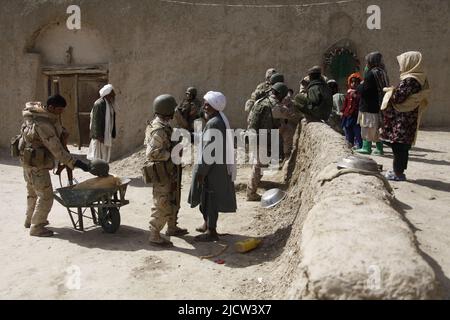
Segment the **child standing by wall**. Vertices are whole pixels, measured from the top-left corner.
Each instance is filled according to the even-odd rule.
[[[327,83],[330,89],[333,96],[333,105],[332,112],[328,121],[328,124],[337,132],[343,135],[345,134],[341,125],[342,121],[342,116],[341,111],[344,103],[345,95],[339,92],[339,88],[338,84],[335,79],[330,79]]]
[[[358,123],[358,119],[359,105],[361,96],[356,89],[362,81],[361,77],[359,73],[354,73],[349,76],[348,81],[348,86],[349,88],[346,94],[342,110],[342,127],[344,130],[347,143],[350,148],[358,149],[362,148],[361,128]]]
[[[372,154],[372,142],[376,142],[376,149],[373,154],[379,155],[383,155],[383,144],[379,139],[379,132],[381,121],[380,107],[384,96],[384,88],[389,86],[389,79],[383,61],[383,55],[379,52],[372,52],[366,56],[366,65],[364,79],[358,87],[357,90],[361,95],[359,110],[358,122],[361,127],[361,132],[363,139],[363,148],[355,150],[357,153],[366,154]]]

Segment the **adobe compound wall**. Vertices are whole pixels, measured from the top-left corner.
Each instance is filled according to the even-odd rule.
[[[295,7],[286,5],[300,4],[294,0],[246,0],[245,4],[258,6],[228,6],[244,3],[236,0],[204,0],[196,2],[218,5],[192,5],[169,1],[147,0],[48,0],[44,1],[26,0],[1,0],[0,5],[0,73],[2,77],[0,88],[1,110],[0,147],[6,147],[11,136],[15,135],[21,122],[21,111],[26,101],[45,99],[45,87],[41,75],[41,67],[50,64],[64,64],[65,51],[72,45],[74,64],[104,63],[108,65],[110,82],[118,89],[118,136],[113,153],[115,158],[142,144],[146,120],[151,117],[151,102],[160,93],[172,93],[180,99],[186,87],[194,85],[203,93],[208,90],[221,90],[228,98],[227,113],[234,127],[245,127],[244,103],[256,85],[262,81],[266,69],[273,66],[285,74],[288,85],[298,91],[298,82],[310,66],[323,63],[323,54],[337,42],[347,38],[353,43],[359,59],[363,61],[365,54],[378,49],[384,54],[391,79],[395,83],[398,77],[396,55],[408,50],[419,50],[423,52],[433,90],[430,109],[425,118],[425,125],[441,126],[450,125],[450,96],[446,94],[450,71],[448,44],[450,39],[448,30],[449,4],[448,0],[379,0],[375,1],[359,0],[316,6]],[[66,27],[68,5],[78,5],[81,9],[81,30],[70,31]],[[366,25],[368,5],[378,4],[381,9],[381,30],[369,30]],[[300,3],[311,4],[318,1],[307,0]]]
[[[289,197],[274,214],[280,220],[289,221],[291,231],[278,263],[278,268],[272,273],[276,284],[273,289],[276,298],[291,299],[431,299],[440,297],[439,289],[434,272],[416,245],[414,234],[401,214],[393,209],[393,198],[382,181],[376,177],[354,173],[342,175],[330,181],[323,182],[338,172],[336,164],[343,158],[351,154],[341,137],[327,126],[319,123],[303,124],[297,145],[294,170],[288,191]]]

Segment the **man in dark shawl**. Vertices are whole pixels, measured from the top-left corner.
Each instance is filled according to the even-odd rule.
[[[209,91],[204,98],[204,110],[207,121],[206,125],[201,137],[201,150],[196,164],[193,171],[191,188],[188,201],[192,208],[200,205],[200,210],[204,219],[204,224],[196,230],[204,234],[196,237],[196,241],[209,242],[219,240],[217,229],[218,212],[236,212],[237,207],[234,183],[236,176],[236,167],[234,155],[234,137],[227,118],[223,112],[226,106],[226,98],[222,93]]]

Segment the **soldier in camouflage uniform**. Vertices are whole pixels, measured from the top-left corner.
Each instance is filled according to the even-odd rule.
[[[245,110],[250,114],[252,106],[253,108],[254,103],[261,99],[263,99],[269,96],[273,85],[279,82],[284,83],[284,75],[278,73],[274,73],[270,78],[269,83],[267,88],[268,89],[264,88],[265,91],[259,94],[253,96],[258,97],[258,99],[256,100],[250,100],[252,101],[251,105],[247,105],[248,109]]]
[[[297,126],[301,118],[299,112],[296,112],[293,102],[293,90],[289,88],[289,93],[282,102],[286,109],[282,109],[283,118],[281,119],[280,134],[283,144],[283,161],[289,160],[293,147],[293,140]]]
[[[286,108],[282,103],[288,92],[288,87],[283,83],[277,83],[272,86],[272,89],[270,95],[257,101],[251,111],[248,120],[248,130],[255,130],[258,135],[258,148],[266,148],[270,151],[270,143],[271,139],[269,133],[267,140],[267,146],[260,145],[259,138],[260,130],[268,130],[268,134],[272,129],[278,129],[280,125],[279,119],[282,118]],[[249,181],[247,185],[247,201],[261,201],[261,196],[257,193],[257,189],[262,177],[261,169],[262,165],[259,158],[259,150],[255,165],[254,163],[252,166],[252,173]]]
[[[171,236],[179,236],[187,234],[187,230],[177,227],[177,214],[180,207],[175,197],[180,191],[180,187],[177,166],[171,161],[171,154],[173,146],[171,139],[173,129],[169,123],[173,116],[175,108],[177,104],[174,98],[169,95],[161,95],[155,99],[154,104],[155,119],[147,126],[146,132],[145,143],[147,147],[146,154],[147,160],[150,165],[160,166],[165,174],[158,177],[158,181],[153,181],[153,197],[152,218],[150,222],[150,243],[158,245],[172,245],[171,241],[161,237],[160,232],[167,223],[168,227],[166,235]]]
[[[274,129],[279,129],[280,139],[280,147],[280,151],[281,155],[280,156],[283,160],[287,160],[290,156],[290,152],[292,145],[293,135],[295,132],[295,128],[293,134],[292,130],[292,123],[299,120],[296,115],[292,102],[286,95],[282,100],[281,104],[273,105],[272,112],[273,117],[275,126]],[[282,85],[277,83],[273,85],[273,89],[274,88]],[[290,121],[291,125],[288,125]],[[273,78],[276,76],[275,74]]]
[[[186,98],[176,107],[172,126],[175,128],[180,128],[188,130],[192,133],[194,130],[194,121],[200,118],[201,111],[202,107],[202,103],[197,98],[198,93],[196,88],[191,87],[186,90]]]
[[[306,97],[308,92],[308,87],[311,81],[310,78],[311,74],[317,74],[317,73],[321,74],[321,77],[324,82],[328,82],[328,78],[324,75],[322,75],[322,68],[319,66],[314,66],[308,70],[308,74],[305,78],[304,77],[300,83],[300,85],[299,94],[300,94]]]
[[[266,78],[265,82],[261,83],[256,87],[255,91],[251,94],[251,98],[247,101],[245,106],[245,110],[248,114],[251,110],[251,109],[256,102],[258,100],[264,97],[269,90],[271,89],[271,85],[270,80],[272,76],[273,75],[277,73],[277,71],[273,68],[271,68],[266,71],[265,80]]]
[[[294,106],[298,111],[302,113],[305,118],[308,122],[324,121],[328,121],[333,107],[333,99],[331,91],[320,72],[320,68],[316,67],[311,69],[309,74],[310,80],[307,90],[307,94],[306,96],[300,93],[294,98]]]
[[[62,96],[56,95],[49,98],[45,107],[38,103],[27,103],[26,107],[23,112],[24,121],[21,132],[22,136],[19,148],[20,152],[20,159],[23,166],[24,174],[24,178],[27,184],[27,209],[25,225],[26,228],[31,228],[30,232],[30,236],[47,237],[53,236],[53,232],[44,227],[49,224],[47,219],[53,204],[53,189],[49,172],[55,167],[55,159],[71,169],[78,167],[85,171],[89,171],[89,165],[79,160],[75,160],[65,148],[62,141],[67,140],[68,135],[60,124],[60,117],[66,106],[66,101]]]

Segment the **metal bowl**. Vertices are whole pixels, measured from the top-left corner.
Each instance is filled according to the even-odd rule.
[[[360,156],[352,155],[348,157],[341,160],[337,165],[338,169],[356,169],[368,171],[373,172],[379,172],[379,167],[377,163],[377,162],[370,158]]]
[[[272,189],[264,193],[262,197],[261,198],[261,206],[264,208],[271,208],[283,201],[287,194],[286,192],[282,190],[277,188],[278,189]]]

